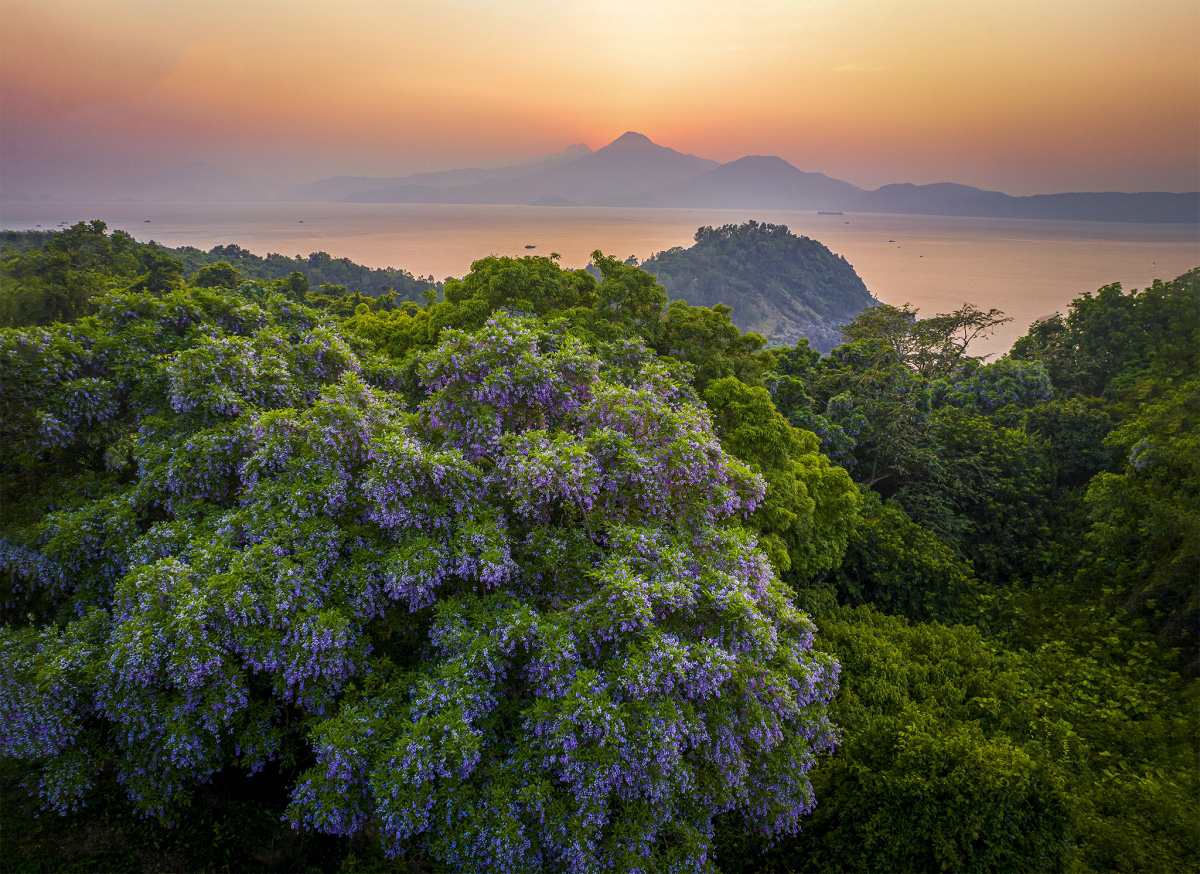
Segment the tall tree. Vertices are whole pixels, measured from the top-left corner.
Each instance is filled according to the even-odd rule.
[[[320,313],[270,291],[261,301],[230,292],[176,291],[114,295],[83,325],[0,334],[0,356],[32,414],[10,426],[28,458],[73,475],[29,481],[4,519],[4,627],[0,631],[0,751],[24,762],[26,784],[52,809],[72,810],[112,771],[140,811],[169,818],[184,808],[191,788],[235,768],[253,772],[310,754],[311,765],[291,785],[291,822],[334,835],[375,835],[389,856],[422,851],[458,870],[708,870],[713,817],[740,809],[764,836],[794,833],[815,802],[805,774],[837,738],[826,707],[837,685],[837,662],[811,649],[813,629],[741,523],[763,500],[763,480],[725,453],[692,392],[649,354],[603,363],[568,334],[501,314],[473,333],[450,330],[417,363],[416,395],[405,398],[387,388],[389,375]]]

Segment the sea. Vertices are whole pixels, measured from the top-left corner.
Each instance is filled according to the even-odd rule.
[[[811,237],[847,259],[879,301],[894,305],[911,304],[923,317],[952,311],[967,303],[1000,310],[1013,320],[971,348],[975,354],[1000,355],[1035,321],[1066,311],[1073,298],[1119,281],[1126,290],[1145,287],[1155,279],[1169,280],[1200,264],[1200,226],[850,213],[833,215],[804,211],[515,206],[509,205],[371,204],[272,202],[145,202],[8,201],[0,204],[0,229],[48,229],[98,219],[143,241],[205,249],[232,242],[260,256],[273,252],[292,256],[321,251],[373,267],[402,268],[418,276],[440,279],[465,275],[474,260],[491,255],[560,255],[563,266],[584,267],[595,249],[612,256],[645,258],[671,247],[690,245],[698,227],[757,221],[788,226],[795,234]]]

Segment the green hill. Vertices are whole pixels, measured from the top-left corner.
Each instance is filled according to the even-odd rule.
[[[733,306],[733,319],[740,329],[763,334],[772,346],[792,346],[802,337],[808,337],[812,346],[826,353],[840,341],[839,326],[850,321],[863,309],[877,303],[851,265],[818,241],[791,233],[787,227],[751,221],[744,224],[700,228],[695,235],[696,244],[689,248],[676,247],[656,254],[639,266],[656,276],[672,298],[686,300],[689,304],[709,307],[721,303]]]

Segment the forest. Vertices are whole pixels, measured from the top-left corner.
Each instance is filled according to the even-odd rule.
[[[878,304],[849,319],[827,355],[802,340],[780,348],[734,325],[731,307],[674,301],[652,273],[597,251],[588,270],[563,268],[555,257],[481,258],[464,278],[377,290],[249,269],[257,256],[187,258],[92,221],[55,234],[6,234],[0,254],[0,621],[0,836],[5,871],[1190,871],[1200,865],[1200,271],[1134,291],[1112,284],[1076,298],[1067,313],[1033,324],[1005,356],[986,362],[971,345],[1007,319],[969,304],[943,315]],[[729,227],[704,235],[726,246],[770,226]]]
[[[261,257],[235,244],[218,245],[206,252],[194,247],[166,247],[156,243],[138,244],[127,232],[117,230],[109,237],[105,222],[83,222],[59,231],[0,231],[0,249],[6,260],[0,279],[0,327],[68,321],[86,313],[85,301],[110,283],[136,277],[148,288],[163,289],[187,275],[192,286],[211,287],[235,286],[238,279],[287,280],[291,292],[302,294],[312,289],[325,296],[337,298],[352,311],[356,302],[364,297],[417,301],[441,286],[432,276],[419,277],[399,268],[374,269],[321,252],[291,258],[273,252]]]

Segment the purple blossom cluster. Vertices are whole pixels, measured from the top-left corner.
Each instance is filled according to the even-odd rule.
[[[1126,462],[1135,472],[1142,473],[1151,467],[1155,460],[1155,448],[1148,438],[1143,438],[1132,447]]]
[[[478,586],[438,602],[428,641],[437,649],[414,680],[318,727],[330,736],[371,725],[374,752],[357,787],[333,754],[324,755],[293,794],[293,821],[339,830],[338,797],[365,798],[391,852],[401,852],[418,838],[452,866],[473,870],[599,870],[616,866],[652,869],[705,866],[712,816],[729,809],[755,810],[767,834],[793,830],[815,801],[803,773],[837,738],[824,706],[838,685],[836,663],[811,651],[813,627],[795,608],[750,534],[728,523],[762,501],[763,483],[723,454],[704,412],[678,401],[672,387],[656,376],[609,383],[595,375],[585,391],[569,393],[522,384],[555,372],[548,364],[494,374],[495,361],[513,362],[549,339],[519,322],[497,320],[483,332],[488,344],[470,345],[461,336],[434,355],[440,370],[425,365],[430,394],[420,421],[443,447],[435,458],[412,431],[386,446],[384,475],[370,482],[374,517],[395,537],[412,528],[430,532],[418,547],[398,552],[390,587],[416,607],[463,573]],[[500,540],[478,544],[516,562],[507,574],[491,577],[456,565],[455,540],[485,505]],[[688,852],[669,862],[664,854],[681,822],[696,823]],[[515,397],[518,410],[487,410],[485,423],[464,417],[476,388],[485,407]],[[551,545],[554,561],[539,561],[523,544]]]
[[[138,389],[115,377],[111,391],[76,367],[54,365],[44,378],[81,413],[49,410],[70,428],[124,416],[123,470],[2,544],[0,560],[26,591],[59,607],[56,625],[4,628],[0,691],[4,752],[37,764],[37,791],[62,810],[79,801],[96,769],[111,764],[138,806],[160,814],[176,792],[234,763],[254,771],[278,754],[286,732],[300,730],[317,762],[295,785],[289,815],[297,825],[349,836],[370,827],[393,855],[418,845],[461,870],[690,870],[706,868],[714,815],[742,809],[768,834],[793,831],[814,802],[805,773],[837,737],[825,707],[837,686],[837,663],[811,649],[813,631],[741,523],[763,501],[764,482],[721,450],[708,415],[653,357],[633,348],[618,367],[605,368],[577,342],[532,322],[499,316],[473,335],[455,331],[417,364],[425,395],[414,404],[363,378],[363,354],[327,326],[273,327],[271,303],[197,292],[192,298],[113,300],[101,320],[118,340],[147,325],[180,343],[172,353],[149,361]],[[87,721],[107,725],[106,749],[88,747]],[[103,371],[124,374],[134,363],[108,350]],[[409,667],[389,660],[403,640]]]
[[[61,591],[67,588],[67,578],[60,566],[38,550],[0,538],[0,572],[9,580],[8,597],[1,606],[8,611],[15,611],[19,605],[19,599],[33,590]]]
[[[171,407],[177,412],[198,412],[202,414],[233,417],[252,410],[295,406],[304,403],[304,393],[290,372],[286,339],[267,333],[261,333],[250,338],[233,335],[202,337],[196,345],[177,354],[167,367]]]
[[[421,411],[429,427],[443,431],[443,440],[472,460],[495,453],[503,434],[555,428],[565,415],[587,401],[599,363],[575,339],[567,337],[551,348],[538,348],[549,344],[549,340],[523,328],[522,322],[506,318],[494,318],[473,335],[460,331],[444,331],[439,347],[423,360],[420,372],[423,385],[430,394]]]
[[[84,377],[62,383],[55,399],[54,412],[38,411],[40,430],[45,446],[66,446],[73,442],[81,430],[88,427],[93,428],[113,420],[118,412],[120,404],[115,385],[110,381],[94,377]]]

